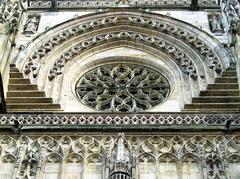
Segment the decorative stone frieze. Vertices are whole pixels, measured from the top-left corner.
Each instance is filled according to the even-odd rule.
[[[198,3],[199,7],[213,7],[216,6],[214,7],[219,6],[219,1],[217,0],[198,0]]]
[[[52,176],[60,176],[64,178],[68,176],[79,176],[91,177],[96,176],[105,178],[111,176],[124,174],[131,178],[138,179],[148,176],[154,176],[154,178],[165,176],[180,176],[201,178],[227,178],[234,177],[240,164],[239,162],[240,138],[237,134],[232,136],[208,135],[159,135],[137,134],[133,136],[126,133],[125,135],[110,135],[106,134],[98,135],[60,135],[47,136],[31,135],[12,136],[4,135],[0,135],[1,159],[1,168],[8,166],[8,176],[15,178],[33,178],[37,176],[41,178]],[[164,170],[166,166],[171,172]]]
[[[179,125],[177,126],[187,125],[218,126],[216,125],[225,126],[227,121],[232,125],[240,126],[240,116],[237,114],[173,114],[137,114],[130,114],[132,113],[124,114],[115,114],[106,113],[101,115],[99,114],[35,114],[17,114],[19,115],[10,114],[0,115],[0,125],[5,126],[14,125],[14,121],[18,121],[21,126],[29,126],[34,125],[38,126],[51,125],[65,125],[65,127],[68,125],[75,125],[77,124],[82,125],[86,125],[99,126],[100,127],[109,125],[113,127],[117,125],[124,125],[127,129],[127,125],[131,124],[132,126],[136,125]]]
[[[34,9],[47,9],[51,8],[62,9],[66,9],[87,8],[120,8],[125,7],[125,8],[129,7],[156,8],[174,8],[178,7],[183,8],[190,8],[192,4],[192,0],[115,0],[111,1],[107,0],[82,0],[84,1],[76,0],[54,0],[50,1],[46,0],[29,0],[29,8]],[[210,8],[215,7],[219,7],[218,1],[216,0],[199,0],[197,6],[200,7]]]

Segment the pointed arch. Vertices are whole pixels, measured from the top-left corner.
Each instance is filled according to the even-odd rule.
[[[145,178],[152,179],[157,179],[157,165],[156,158],[151,154],[147,153],[143,153],[137,157],[138,166],[138,170],[137,172],[139,175],[139,179],[147,179]]]
[[[63,157],[56,153],[52,153],[48,155],[43,159],[43,161],[42,165],[43,163],[42,172],[43,178],[46,178],[57,179],[61,176],[62,170],[62,165]]]
[[[64,165],[63,178],[69,179],[74,178],[82,179],[83,178],[84,166],[84,159],[80,154],[76,153],[72,153],[68,155],[67,155],[64,160]]]
[[[104,159],[102,155],[98,153],[96,153],[89,155],[86,159],[86,171],[85,176],[88,178],[98,179],[102,179],[104,170],[103,171],[104,163]]]
[[[238,179],[240,175],[240,155],[238,154],[233,154],[228,157],[229,165],[230,173],[229,171],[231,178],[232,179]]]
[[[158,161],[159,161],[158,172],[159,179],[171,178],[172,179],[178,179],[178,161],[179,163],[178,157],[171,153],[166,153],[162,155],[160,155]]]
[[[187,179],[192,178],[201,179],[202,177],[202,166],[200,164],[200,158],[196,155],[192,153],[185,153],[181,158],[181,173],[182,179]]]
[[[11,179],[13,175],[14,171],[15,161],[16,163],[16,157],[14,155],[10,154],[5,154],[7,155],[2,156],[0,163],[0,178],[9,179]]]

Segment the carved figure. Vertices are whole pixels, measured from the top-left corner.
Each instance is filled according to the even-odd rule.
[[[212,16],[212,19],[210,19],[210,28],[213,33],[222,32],[223,32],[222,25],[221,27],[221,22],[217,15]]]
[[[239,34],[240,32],[240,5],[239,1],[235,0],[231,0],[227,1],[223,1],[223,6],[222,6],[224,14],[226,15],[226,17],[228,25],[228,29],[230,40],[230,47],[233,46],[235,46],[236,42],[236,34]]]
[[[27,21],[24,28],[24,32],[26,32],[35,33],[37,30],[39,22],[39,19],[37,17],[33,16],[34,17],[30,17]]]
[[[125,151],[124,142],[123,144],[124,141],[123,136],[124,138],[124,134],[122,132],[121,134],[120,132],[119,137],[117,145],[117,159],[115,160],[120,161],[126,161]]]

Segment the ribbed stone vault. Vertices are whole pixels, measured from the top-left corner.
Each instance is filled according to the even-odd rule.
[[[213,38],[205,32],[187,23],[162,15],[138,11],[114,10],[80,17],[70,20],[51,29],[41,36],[37,38],[22,51],[16,60],[18,66],[32,82],[38,84],[39,88],[46,91],[47,95],[53,97],[55,102],[59,102],[64,105],[64,103],[61,97],[63,91],[74,86],[81,73],[79,71],[87,71],[87,68],[107,62],[102,59],[91,61],[91,56],[114,48],[122,47],[139,50],[152,55],[162,62],[166,64],[164,68],[149,59],[142,59],[142,62],[149,66],[156,66],[157,70],[163,68],[165,73],[169,73],[176,88],[174,90],[181,107],[186,103],[190,102],[192,97],[198,96],[200,90],[204,90],[209,83],[211,83],[228,67],[231,60],[227,57],[226,53],[217,40]],[[75,84],[66,85],[66,82],[72,82]],[[85,66],[80,66],[83,61]]]

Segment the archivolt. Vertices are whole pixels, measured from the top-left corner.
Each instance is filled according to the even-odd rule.
[[[88,52],[92,53],[91,49],[95,49],[103,44],[108,44],[115,41],[126,41],[133,44],[137,44],[143,51],[147,47],[160,51],[166,55],[179,67],[181,76],[188,75],[193,79],[186,79],[195,82],[190,88],[193,93],[191,96],[196,96],[200,89],[206,88],[206,84],[213,82],[214,78],[222,71],[226,69],[230,60],[218,42],[205,32],[187,23],[162,15],[137,11],[133,12],[117,10],[119,11],[111,11],[79,17],[66,22],[51,29],[28,45],[25,50],[21,52],[17,60],[18,67],[38,83],[43,83],[42,79],[46,80],[47,75],[49,80],[51,80],[64,72],[64,67],[66,63],[72,60],[77,60],[80,55]],[[97,49],[98,52],[104,49]],[[41,78],[37,78],[40,74]]]

